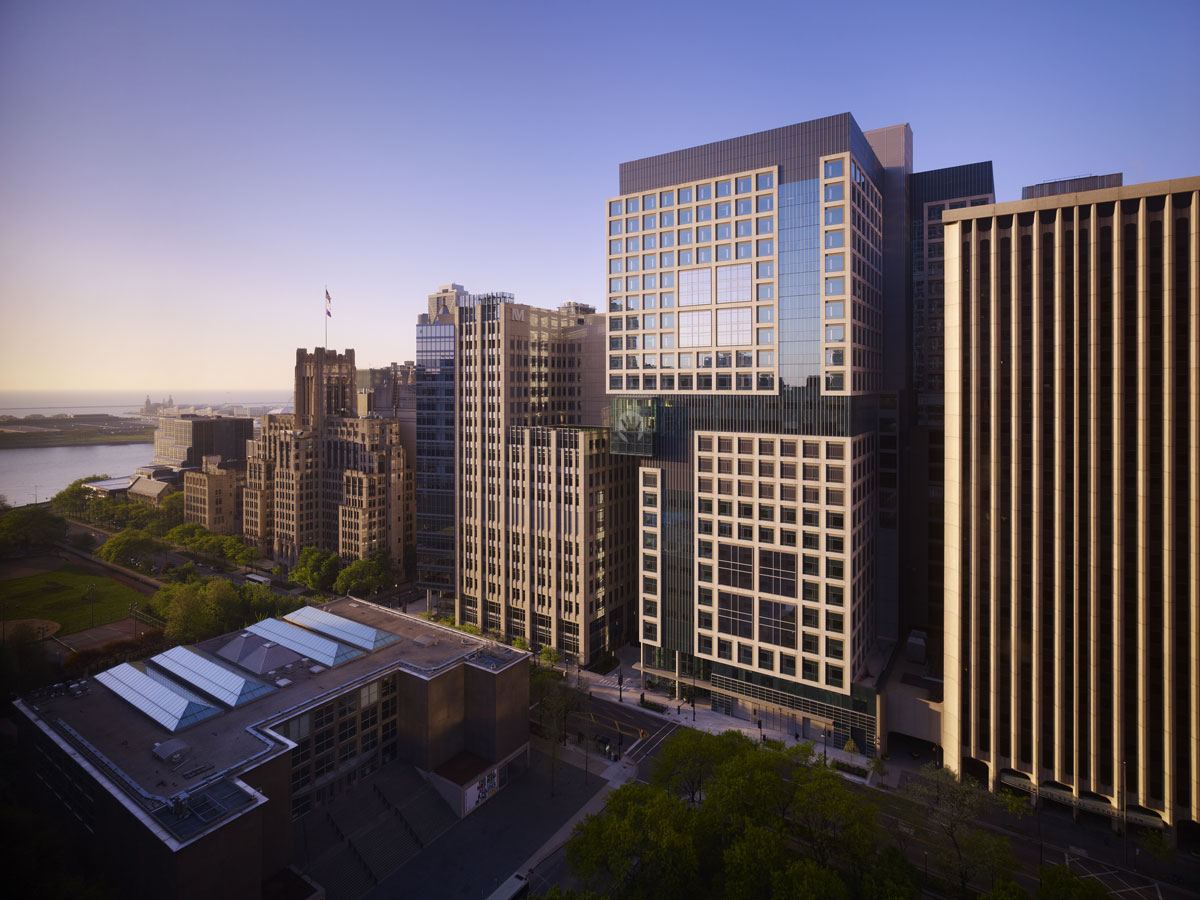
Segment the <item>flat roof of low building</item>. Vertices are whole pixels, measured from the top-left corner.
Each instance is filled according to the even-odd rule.
[[[187,665],[158,665],[153,658],[137,665],[167,691],[177,681],[180,696],[199,695],[219,711],[184,725],[173,719],[165,726],[160,708],[140,710],[140,692],[123,690],[120,678],[94,678],[75,685],[60,685],[23,698],[18,705],[25,714],[99,770],[145,811],[166,803],[178,808],[178,799],[212,788],[227,792],[228,781],[249,768],[290,749],[291,743],[269,731],[273,724],[290,719],[351,689],[398,670],[426,680],[462,664],[497,672],[528,657],[528,653],[413,616],[346,596],[312,608],[316,615],[263,620],[307,633],[315,646],[329,644],[352,650],[330,665],[296,653],[279,655],[286,660],[278,668],[262,672],[238,666],[238,653],[221,653],[244,638],[244,630],[207,640],[178,653]],[[236,676],[268,688],[233,706],[210,689],[214,680],[241,700],[247,689]],[[169,741],[179,741],[164,759],[154,751]],[[178,839],[185,837],[156,813],[150,813]],[[347,633],[361,640],[354,648],[345,643]],[[223,806],[232,810],[238,807],[226,798]],[[370,638],[376,650],[362,649]]]

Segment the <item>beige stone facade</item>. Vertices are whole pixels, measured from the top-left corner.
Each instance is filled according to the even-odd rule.
[[[234,465],[223,465],[220,456],[205,456],[201,472],[185,472],[183,481],[184,497],[184,517],[186,521],[198,523],[214,534],[231,535],[242,533],[242,498],[246,477],[244,462]]]
[[[455,307],[457,351],[457,583],[456,618],[494,633],[522,638],[537,646],[550,645],[586,664],[597,650],[622,643],[630,619],[626,607],[631,595],[628,572],[632,543],[632,465],[609,454],[607,431],[579,427],[603,425],[606,411],[602,369],[604,317],[575,303],[550,311],[513,303],[510,294],[460,296]]]
[[[355,373],[352,350],[340,355],[319,348],[312,355],[298,350],[296,414],[264,416],[259,438],[249,443],[243,520],[246,538],[276,559],[292,563],[306,546],[336,551],[344,560],[363,559],[385,550],[399,569],[403,567],[415,534],[415,493],[410,455],[405,446],[406,428],[399,420],[379,417],[355,417],[330,413],[354,402]]]
[[[946,764],[1086,809],[1145,826],[1200,819],[1200,329],[1200,177],[946,211],[945,688],[942,736]]]

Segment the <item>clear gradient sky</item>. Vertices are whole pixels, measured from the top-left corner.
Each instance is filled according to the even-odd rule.
[[[480,2],[3,0],[0,11],[0,389],[124,388],[140,393],[276,388],[289,385],[295,348],[323,343],[325,285],[334,297],[328,345],[355,348],[361,367],[413,358],[415,318],[436,286],[456,280],[472,291],[504,290],[533,305],[603,301],[604,200],[616,191],[620,161],[850,110],[863,129],[910,122],[917,170],[993,159],[1000,200],[1017,199],[1021,185],[1062,177],[1123,171],[1129,183],[1200,174],[1200,4],[1190,0],[1155,3],[828,3]]]

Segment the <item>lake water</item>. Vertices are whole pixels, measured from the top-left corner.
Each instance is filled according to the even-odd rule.
[[[149,463],[154,455],[152,442],[120,445],[97,444],[39,448],[0,449],[0,492],[11,505],[18,506],[48,499],[77,479],[95,474],[106,474],[112,477],[131,476],[136,468]]]
[[[32,414],[51,416],[62,414],[84,414],[137,415],[145,402],[145,394],[139,397],[131,392],[97,391],[32,391],[0,390],[0,414],[21,417]],[[291,390],[266,389],[254,392],[202,391],[175,392],[174,399],[179,406],[237,405],[246,406],[282,406],[291,402]],[[156,402],[167,399],[167,392],[152,393],[150,398]]]

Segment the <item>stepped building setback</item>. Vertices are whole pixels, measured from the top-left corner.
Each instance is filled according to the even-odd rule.
[[[603,353],[606,319],[587,306],[570,302],[550,311],[515,303],[510,294],[455,294],[451,337],[454,342],[456,581],[456,619],[493,633],[526,641],[533,647],[552,646],[572,660],[587,665],[597,652],[623,645],[630,629],[634,546],[632,461],[611,455],[604,419]],[[428,327],[439,328],[451,312],[448,308]]]
[[[318,347],[313,353],[297,350],[295,413],[263,416],[259,437],[248,444],[247,478],[243,506],[244,534],[264,552],[286,563],[294,562],[303,548],[310,546],[337,552],[344,560],[364,559],[385,550],[397,566],[404,566],[415,531],[415,510],[411,458],[415,445],[415,415],[402,419],[355,415],[358,401],[353,349],[341,354]]]

